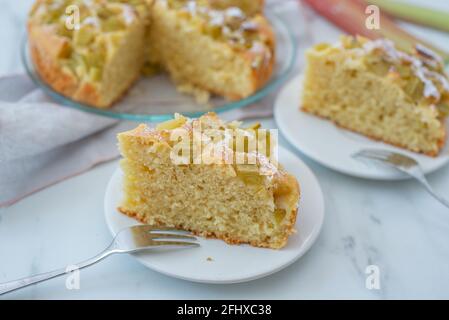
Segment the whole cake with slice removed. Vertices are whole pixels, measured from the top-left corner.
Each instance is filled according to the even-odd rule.
[[[121,165],[124,175],[124,198],[119,208],[121,212],[146,224],[179,228],[191,231],[198,235],[221,239],[231,244],[247,243],[254,246],[279,249],[285,246],[289,236],[293,233],[297,215],[297,209],[300,193],[297,180],[283,169],[272,156],[275,148],[270,134],[264,134],[254,128],[244,129],[237,122],[225,123],[214,114],[210,113],[197,119],[189,119],[176,114],[175,119],[159,125],[154,129],[142,124],[135,129],[118,135],[119,145],[123,159]],[[248,147],[257,141],[265,141],[268,152],[254,152]],[[232,137],[246,136],[242,151]],[[199,140],[201,152],[192,152]],[[180,146],[187,147],[188,153],[180,153]],[[236,159],[248,159],[252,157],[252,163],[248,160],[242,164]],[[182,154],[181,161],[175,161],[176,156]],[[186,139],[178,139],[184,132]]]
[[[446,136],[445,121],[449,113],[449,85],[448,78],[443,69],[444,63],[435,53],[418,45],[415,51],[408,53],[397,50],[391,41],[384,39],[370,41],[364,38],[344,36],[337,45],[320,44],[307,51],[307,65],[303,87],[303,93],[301,105],[302,110],[330,120],[342,127],[365,135],[371,138],[413,151],[431,156],[437,156],[445,144]]]
[[[161,70],[167,71],[181,92],[195,95],[198,101],[206,103],[211,95],[215,94],[231,100],[238,100],[250,96],[266,84],[273,72],[275,57],[275,38],[271,25],[262,13],[264,0],[36,0],[28,20],[28,35],[30,55],[39,76],[57,92],[74,100],[99,108],[107,108],[120,99],[142,74],[148,75]]]

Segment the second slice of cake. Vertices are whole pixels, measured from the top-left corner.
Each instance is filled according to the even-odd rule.
[[[297,181],[281,167],[260,153],[236,152],[238,144],[224,140],[229,134],[238,133],[249,138],[244,144],[245,149],[256,139],[262,139],[262,134],[250,129],[243,129],[233,122],[229,124],[222,121],[214,114],[208,114],[194,121],[178,115],[174,120],[161,124],[155,130],[143,125],[131,131],[122,133],[118,136],[121,152],[124,158],[121,163],[124,174],[124,198],[120,207],[120,211],[146,224],[179,228],[191,231],[202,236],[218,238],[232,244],[245,243],[260,247],[280,248],[286,245],[289,236],[294,232],[299,196],[299,187]],[[193,152],[189,152],[181,163],[174,161],[173,155],[179,154],[178,149],[182,145],[175,136],[184,132],[189,139],[184,144],[187,148],[193,148],[193,144],[198,142],[195,137],[197,133],[196,128],[202,131],[200,142],[202,146],[200,163]],[[224,161],[211,161],[209,147],[218,147]],[[237,156],[248,158],[251,154],[255,156],[256,164],[238,164]]]
[[[449,112],[449,82],[443,70],[443,64],[440,58],[426,48],[418,47],[414,53],[408,53],[397,50],[391,41],[382,39],[371,41],[363,38],[343,37],[341,42],[335,45],[319,44],[307,52],[308,65],[305,75],[302,102],[302,110],[330,120],[340,126],[390,144],[432,156],[438,155],[444,144],[446,137],[445,120]]]

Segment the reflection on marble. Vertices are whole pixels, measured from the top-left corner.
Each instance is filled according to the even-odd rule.
[[[193,299],[250,299],[273,298],[279,299],[346,298],[376,299],[383,298],[449,298],[449,212],[412,181],[388,182],[371,181],[349,177],[322,167],[296,152],[315,172],[322,186],[326,203],[326,216],[322,233],[311,251],[296,263],[275,275],[249,283],[225,286],[196,284],[169,278],[147,269],[128,256],[113,257],[81,273],[81,290],[69,290],[65,289],[65,278],[57,279],[8,295],[3,298],[39,298],[43,299],[64,298],[72,299],[111,298],[166,299],[170,298]],[[68,265],[93,255],[106,246],[111,239],[103,218],[103,195],[109,178],[117,164],[111,163],[96,168],[82,175],[38,193],[7,209],[0,209],[0,282]],[[23,24],[30,1],[1,0],[0,22],[0,38],[4,46],[0,52],[0,72],[21,72],[19,55],[20,39],[24,31]],[[301,52],[298,68],[303,65],[302,54],[305,48],[316,41],[334,41],[340,32],[309,10],[303,9],[301,13],[291,10],[290,15],[300,14],[301,19],[296,19],[294,26],[300,41]],[[449,198],[449,166],[429,176],[430,183]],[[377,265],[380,271],[380,290],[368,290],[365,285],[368,265]],[[417,32],[440,44],[449,45],[448,37],[420,28]],[[261,122],[266,126],[274,128],[276,124],[271,120]],[[444,5],[444,1],[434,1],[432,5]],[[289,146],[282,138],[282,145]],[[269,105],[271,97],[264,102]]]

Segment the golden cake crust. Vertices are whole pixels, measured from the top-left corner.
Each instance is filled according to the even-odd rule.
[[[74,75],[63,71],[57,60],[51,50],[52,47],[56,48],[61,46],[61,38],[54,35],[51,31],[44,28],[33,23],[29,22],[28,25],[29,43],[31,58],[40,77],[55,90],[66,96],[73,97],[79,86],[78,81]]]
[[[100,87],[101,83],[96,84],[89,81],[78,79],[76,75],[66,71],[59,61],[59,56],[64,49],[64,46],[69,46],[69,41],[61,36],[58,36],[51,25],[42,25],[30,18],[27,25],[30,56],[38,74],[45,83],[59,93],[76,101],[99,108],[108,108],[125,96],[127,92],[140,75],[136,75],[130,86],[112,101],[107,97],[103,97],[100,91]],[[34,6],[37,7],[44,0],[37,0]]]
[[[29,37],[30,55],[37,72],[44,82],[48,84],[52,88],[59,93],[76,101],[99,108],[108,108],[120,100],[126,95],[127,91],[124,92],[114,100],[109,103],[104,103],[97,86],[88,82],[81,84],[77,77],[70,73],[64,71],[62,67],[58,64],[56,59],[51,59],[48,51],[46,47],[40,46],[39,36],[33,37]],[[29,30],[35,34],[37,30],[42,29],[38,26],[30,26]],[[51,41],[50,39],[49,43],[59,44],[57,40]],[[136,77],[134,81],[137,81],[138,77]]]
[[[56,91],[65,96],[72,98],[77,101],[81,102],[101,108],[109,107],[112,104],[103,104],[100,94],[96,86],[90,83],[83,83],[82,85],[75,75],[64,71],[58,60],[58,54],[64,44],[65,39],[54,34],[51,27],[45,27],[29,21],[28,25],[29,43],[31,58],[40,77],[50,86]]]
[[[252,80],[253,84],[253,90],[254,92],[266,85],[272,76],[276,59],[276,54],[275,50],[276,42],[275,36],[271,27],[265,19],[265,23],[261,24],[260,27],[259,32],[264,35],[268,40],[269,48],[271,52],[270,58],[259,65],[261,66],[257,68],[253,68]],[[253,62],[256,55],[255,53],[249,51],[244,53],[245,57],[249,64]],[[232,100],[236,100],[241,99],[246,97],[230,96],[229,98]]]
[[[252,91],[255,92],[259,89],[266,85],[272,76],[276,59],[276,55],[275,51],[276,41],[275,36],[271,27],[268,22],[264,17],[260,16],[259,23],[259,31],[267,40],[268,48],[270,51],[270,57],[263,60],[258,67],[253,67],[252,70],[251,80],[252,84]],[[238,55],[242,55],[247,62],[248,65],[253,65],[254,59],[258,56],[256,52],[247,51],[242,53],[237,52]],[[223,91],[220,92],[218,91],[212,93],[223,96],[232,101],[239,100],[247,97],[246,96],[242,96],[236,93],[225,94],[227,93]],[[229,45],[226,45],[231,49],[233,48]]]

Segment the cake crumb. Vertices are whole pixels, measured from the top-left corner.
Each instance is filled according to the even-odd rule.
[[[176,87],[178,92],[185,94],[192,95],[198,104],[204,107],[211,108],[213,107],[210,103],[211,95],[208,91],[195,86],[189,83],[183,83],[177,82]]]
[[[214,261],[213,258],[209,257],[207,257],[207,261],[211,262]]]

